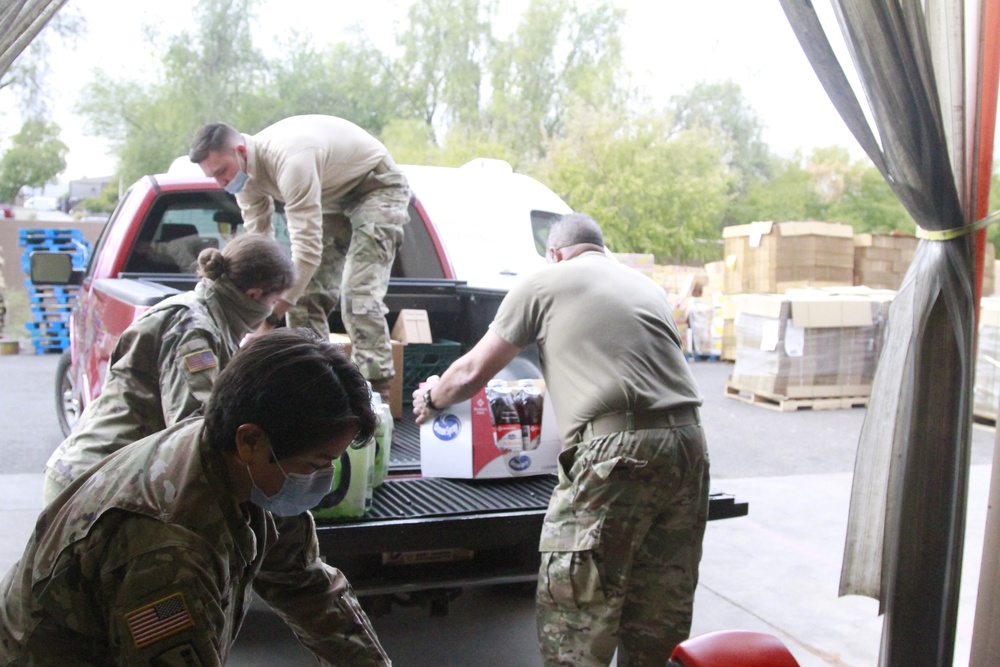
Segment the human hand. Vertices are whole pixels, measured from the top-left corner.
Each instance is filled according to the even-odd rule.
[[[415,420],[418,425],[422,424],[430,418],[434,411],[426,405],[425,395],[440,381],[439,375],[432,375],[418,385],[412,394],[413,404],[413,412],[415,416]]]

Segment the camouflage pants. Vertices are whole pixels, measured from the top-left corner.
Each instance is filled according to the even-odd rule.
[[[354,200],[344,200],[342,214],[323,214],[323,247],[320,264],[310,282],[305,293],[288,313],[288,325],[309,327],[325,338],[329,335],[328,317],[339,305],[346,330],[352,341],[352,359],[368,380],[391,378],[394,374],[389,331],[385,316],[388,311],[383,300],[386,293],[394,259],[403,238],[403,226],[408,220],[409,190],[404,176],[398,172],[388,172],[377,177],[388,187],[380,188]]]
[[[708,515],[709,463],[704,436],[700,424],[671,429],[653,429],[612,434],[567,448],[559,455],[559,481],[548,508],[540,541],[541,561],[537,592],[537,625],[542,656],[547,666],[608,666],[617,648],[619,667],[665,665],[675,645],[689,636],[703,538]]]

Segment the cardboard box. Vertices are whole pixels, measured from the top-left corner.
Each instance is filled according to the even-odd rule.
[[[472,399],[459,403],[437,413],[432,420],[420,426],[421,474],[426,477],[471,478],[502,478],[554,473],[562,445],[551,402],[545,391],[540,440],[537,448],[532,450],[519,450],[515,447],[506,451],[498,446],[491,410],[486,391],[482,389]],[[544,390],[544,382],[539,379],[533,382]]]
[[[401,309],[391,332],[391,338],[404,344],[415,343],[429,343],[433,342],[428,315],[425,310],[413,309]]]
[[[725,248],[725,290],[726,294],[767,293],[780,294],[791,288],[797,287],[853,284],[854,261],[853,228],[842,223],[811,222],[756,222],[745,225],[730,226],[723,229]]]
[[[390,410],[394,419],[402,418],[403,410],[403,344],[396,340],[391,340],[393,363],[395,374],[390,383]],[[350,339],[346,334],[338,333],[330,333],[330,342],[343,347],[346,354],[350,357],[352,346]]]
[[[875,289],[885,289],[898,290],[913,258],[919,241],[915,236],[900,234],[875,234],[865,233],[854,236],[855,257],[854,276],[853,284],[866,286]]]

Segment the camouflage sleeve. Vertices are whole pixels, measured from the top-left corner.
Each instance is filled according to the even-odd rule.
[[[241,618],[243,599],[236,593],[240,586],[229,578],[231,569],[206,544],[200,537],[176,526],[132,514],[110,538],[101,572],[101,593],[108,610],[109,642],[117,663],[141,667],[199,667],[220,666],[224,663],[235,635],[234,618]]]
[[[215,381],[221,371],[216,339],[202,329],[190,329],[180,334],[178,341],[167,344],[161,359],[160,382],[161,401],[164,423],[169,426],[189,417],[201,414],[210,395]]]
[[[294,517],[274,517],[280,535],[266,555],[260,572],[254,583],[254,589],[290,626],[303,644],[326,664],[333,665],[349,664],[353,666],[390,666],[391,662],[381,645],[372,626],[343,573],[321,562],[312,516],[307,513]]]

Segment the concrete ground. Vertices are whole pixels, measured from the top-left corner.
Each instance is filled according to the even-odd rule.
[[[855,448],[865,409],[779,413],[725,397],[723,387],[732,366],[716,362],[696,362],[692,365],[706,399],[703,415],[713,460],[713,487],[749,502],[750,516],[709,523],[696,599],[693,634],[737,628],[765,631],[782,639],[803,667],[877,665],[882,622],[874,599],[837,596]],[[533,600],[523,587],[488,587],[465,591],[453,604],[447,617],[430,617],[424,609],[395,607],[390,614],[373,619],[377,632],[397,665],[404,667],[455,666],[534,667],[541,664],[534,638]],[[25,354],[0,358],[0,569],[4,573],[19,556],[40,506],[41,466],[60,438],[54,423],[51,380],[56,357]],[[966,544],[954,665],[968,663],[994,438],[993,428],[978,426],[974,429]],[[300,664],[309,657],[274,614],[261,608],[252,609],[229,664],[239,666]]]

